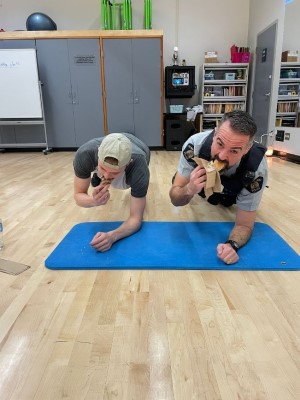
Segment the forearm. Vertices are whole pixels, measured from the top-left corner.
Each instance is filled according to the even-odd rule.
[[[112,231],[108,232],[108,233],[111,238],[113,243],[123,238],[131,235],[139,230],[142,224],[142,219],[130,216],[127,220],[122,223],[118,228]]]
[[[94,198],[86,193],[78,193],[74,195],[74,197],[75,201],[78,206],[86,208],[90,208],[96,206],[96,204]]]
[[[241,247],[247,243],[251,237],[253,229],[253,227],[238,225],[236,224],[230,233],[228,240],[229,239],[235,241],[239,246],[240,247]]]

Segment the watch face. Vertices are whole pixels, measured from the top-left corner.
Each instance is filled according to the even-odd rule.
[[[239,248],[239,247],[238,243],[232,240],[227,240],[226,243],[230,244],[235,251],[237,252]]]
[[[238,244],[235,242],[232,243],[232,247],[233,247],[236,252],[239,248]]]

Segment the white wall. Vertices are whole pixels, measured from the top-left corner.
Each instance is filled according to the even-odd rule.
[[[230,0],[226,1],[214,0],[207,1],[191,0],[187,1],[179,0],[178,23],[178,46],[180,59],[186,59],[188,65],[196,65],[196,84],[199,84],[200,67],[204,62],[204,57],[205,51],[218,51],[218,62],[230,62],[230,48],[234,43],[238,46],[247,46],[247,29],[249,17],[249,0]],[[174,46],[171,42],[165,49],[165,65],[170,65],[172,61],[171,56],[176,42],[174,39]],[[195,105],[199,102],[198,90],[192,101]]]
[[[227,0],[226,2],[218,0],[152,0],[153,16],[153,29],[162,29],[164,33],[164,59],[165,65],[171,65],[174,46],[179,46],[179,60],[185,59],[188,65],[196,65],[196,83],[198,86],[200,67],[204,60],[205,51],[218,51],[220,62],[230,61],[230,48],[232,44],[243,46],[247,45],[249,11],[249,0]],[[59,30],[79,29],[100,29],[100,0],[53,0],[45,2],[38,0],[0,0],[0,27],[7,31],[16,30],[26,30],[26,18],[33,12],[42,12],[50,16],[55,22]],[[143,0],[132,0],[133,18],[133,29],[143,29]],[[198,89],[195,96],[189,101],[184,103],[198,104]]]
[[[100,0],[50,0],[46,1],[36,0],[0,0],[0,27],[7,31],[20,30],[26,30],[26,22],[27,18],[31,13],[38,12],[43,12],[52,18],[57,25],[59,30],[80,29],[100,29]]]
[[[286,6],[284,25],[283,47],[283,51],[288,50],[297,50],[300,54],[300,24],[299,20],[300,16],[300,0],[295,0]],[[300,58],[297,60],[300,61]]]

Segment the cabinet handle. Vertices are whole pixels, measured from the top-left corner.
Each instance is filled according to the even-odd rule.
[[[138,94],[136,90],[134,90],[134,102],[135,104],[139,103],[139,99]]]
[[[78,103],[77,98],[77,92],[72,92],[72,104],[77,104]]]

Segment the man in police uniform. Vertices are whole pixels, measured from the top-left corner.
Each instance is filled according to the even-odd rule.
[[[224,243],[217,244],[217,256],[227,264],[233,264],[239,260],[238,249],[247,243],[252,234],[257,209],[261,200],[263,191],[267,183],[268,171],[267,162],[265,156],[265,147],[254,142],[253,141],[257,128],[253,118],[245,111],[237,110],[224,114],[219,127],[212,131],[199,132],[191,137],[184,143],[177,171],[173,179],[173,183],[169,193],[173,206],[183,206],[189,203],[195,194],[205,197],[204,191],[207,178],[205,167],[197,165],[193,158],[197,157],[208,161],[215,160],[225,163],[225,167],[220,172],[220,176],[223,187],[222,193],[214,193],[206,200],[213,205],[221,204],[225,206],[237,205],[235,224],[228,238],[224,238]]]

